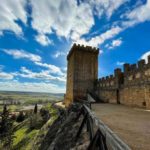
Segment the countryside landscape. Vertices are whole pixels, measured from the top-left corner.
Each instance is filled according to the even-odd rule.
[[[8,126],[6,130],[8,130],[7,134],[6,136],[4,131],[4,137],[1,133],[0,139],[1,139],[0,145],[0,149],[14,149],[18,150],[25,149],[31,149],[31,146],[32,148],[34,142],[37,143],[35,135],[36,136],[44,136],[48,130],[48,126],[52,124],[54,120],[58,117],[58,113],[56,109],[52,107],[53,103],[60,101],[62,101],[63,97],[63,94],[42,93],[26,92],[3,91],[2,91],[0,93],[0,111],[1,121],[3,120],[1,119],[8,120],[4,123],[8,124],[5,126]],[[1,124],[0,128],[2,132],[3,125]],[[40,130],[44,124],[43,131],[40,131]],[[51,118],[50,120],[48,119]]]
[[[150,0],[0,0],[0,150],[150,150],[150,46]]]

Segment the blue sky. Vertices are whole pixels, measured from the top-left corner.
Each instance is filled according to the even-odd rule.
[[[150,52],[150,0],[72,0],[23,0],[5,0],[0,5],[0,90],[21,91],[48,92],[54,92],[56,93],[65,92],[66,76],[66,67],[67,65],[66,56],[73,43],[77,43],[97,47],[100,49],[99,62],[99,77],[100,77],[112,74],[115,68],[122,68],[123,63],[135,63],[140,59],[146,59]]]

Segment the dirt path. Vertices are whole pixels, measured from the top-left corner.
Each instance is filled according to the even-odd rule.
[[[98,118],[100,119],[109,127],[126,143],[133,149],[136,150],[150,150],[150,110],[148,110],[136,108],[120,105],[112,104],[92,104],[92,109],[95,113]]]

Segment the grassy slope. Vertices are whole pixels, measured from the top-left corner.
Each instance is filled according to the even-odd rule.
[[[45,108],[49,110],[51,114],[52,114],[50,119],[48,120],[46,124],[43,125],[41,129],[39,129],[29,130],[29,120],[27,120],[21,123],[16,126],[16,130],[14,134],[15,137],[13,143],[13,149],[16,150],[29,150],[34,149],[34,150],[38,148],[40,145],[40,144],[44,138],[48,131],[49,127],[54,121],[57,117],[57,111],[53,108],[52,108],[51,104],[48,104]],[[33,146],[34,144],[34,148]]]
[[[15,132],[15,136],[16,138],[14,140],[13,145],[13,149],[18,150],[30,150],[32,145],[31,144],[32,141],[34,136],[38,133],[39,130],[34,129],[34,130],[29,131],[28,126],[26,123],[25,125]]]

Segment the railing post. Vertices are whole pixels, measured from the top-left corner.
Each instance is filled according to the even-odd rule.
[[[99,134],[98,136],[98,130],[95,135],[91,141],[87,149],[88,150],[95,150],[96,149],[96,145],[98,138]]]
[[[88,150],[93,150],[97,149],[102,150],[108,150],[106,143],[106,139],[105,138],[99,129],[98,129],[95,135],[91,141],[90,146],[89,144]]]
[[[88,114],[87,120],[86,124],[87,122],[87,128],[89,133],[90,139],[91,140],[92,140],[94,135],[93,130],[93,124],[92,120]]]
[[[85,124],[87,120],[87,114],[88,116],[87,112],[86,115],[85,115],[80,127],[78,131],[76,137],[76,141],[78,139],[80,135]]]
[[[76,120],[76,122],[83,113],[84,115],[84,109],[82,105],[80,112],[77,114]]]
[[[106,138],[105,137],[100,130],[98,130],[99,134],[99,140],[97,141],[99,145],[100,149],[104,150],[108,150],[106,143]]]

